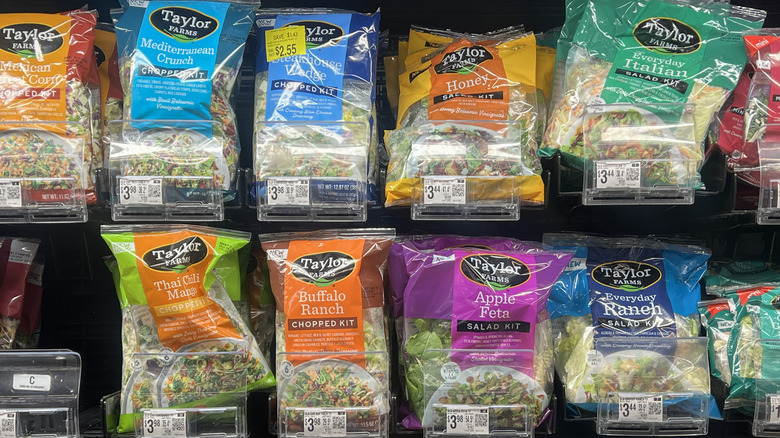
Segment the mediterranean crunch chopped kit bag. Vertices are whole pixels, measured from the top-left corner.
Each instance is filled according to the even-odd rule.
[[[238,367],[245,367],[248,375],[248,390],[273,386],[275,381],[267,360],[261,352],[249,326],[232,301],[230,295],[241,295],[227,290],[222,277],[239,278],[241,270],[237,263],[227,264],[221,261],[249,243],[250,234],[197,226],[165,225],[103,226],[100,232],[116,258],[115,278],[123,316],[123,355],[120,433],[134,432],[133,413],[143,408],[202,406],[218,405],[219,400],[211,400],[202,394],[223,393],[238,389],[235,382],[225,378]],[[181,387],[190,388],[195,384],[185,358],[178,359],[181,366],[165,367],[166,371],[156,376],[133,365],[133,353],[167,353],[244,352],[246,356],[212,356],[201,375],[198,391],[181,391]],[[236,287],[236,281],[230,281],[231,289]]]
[[[594,339],[599,337],[632,336],[636,337],[677,338],[697,337],[699,333],[699,320],[697,306],[700,296],[699,281],[704,274],[710,254],[707,249],[695,246],[669,244],[653,239],[595,237],[572,234],[544,234],[544,245],[559,250],[575,251],[575,256],[552,290],[547,305],[553,324],[553,337],[555,341],[555,368],[564,387],[568,414],[581,415],[583,411],[595,413],[598,400],[606,394],[607,386],[598,383],[615,376],[600,376],[592,371],[586,359],[594,354]],[[709,380],[705,369],[694,369],[673,383],[678,389],[699,390],[709,394]],[[658,353],[648,351],[647,358],[658,358]],[[654,368],[663,381],[662,367]]]
[[[405,369],[405,391],[412,415],[402,421],[407,428],[434,426],[443,427],[444,415],[433,403],[524,405],[532,411],[532,424],[544,419],[552,389],[553,367],[551,327],[545,303],[551,287],[568,263],[572,255],[566,252],[552,252],[534,248],[497,250],[464,247],[460,249],[447,249],[419,252],[404,290],[403,305],[404,318],[402,355]],[[519,413],[512,407],[497,412],[497,427],[506,428],[519,419]],[[452,379],[443,379],[449,372]]]
[[[234,189],[240,148],[236,126],[236,116],[230,100],[241,63],[246,39],[252,24],[253,6],[215,1],[167,1],[129,2],[122,0],[123,10],[112,11],[115,25],[119,56],[119,67],[124,95],[123,120],[166,120],[158,123],[136,123],[122,127],[135,134],[136,139],[111,151],[111,167],[119,169],[121,176],[213,176],[215,186],[224,190]],[[204,122],[194,126],[185,122]],[[140,136],[133,129],[142,129]]]
[[[280,417],[286,418],[288,430],[303,431],[303,414],[299,411],[291,417],[284,417],[288,407],[364,407],[369,409],[349,412],[345,424],[349,431],[376,431],[376,426],[389,411],[389,344],[384,312],[384,287],[386,262],[394,234],[392,229],[352,230],[328,230],[303,233],[285,233],[260,236],[267,258],[271,287],[276,303],[276,329],[277,367],[280,371],[278,395]]]

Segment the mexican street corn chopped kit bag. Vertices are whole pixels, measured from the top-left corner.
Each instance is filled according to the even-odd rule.
[[[101,233],[116,258],[115,278],[123,316],[123,356],[120,423],[117,432],[134,432],[133,413],[143,408],[167,407],[218,406],[221,401],[218,397],[207,398],[203,395],[237,390],[236,383],[229,380],[230,371],[245,367],[248,377],[247,389],[272,387],[275,381],[267,361],[257,344],[248,323],[236,308],[222,278],[228,276],[238,278],[241,271],[236,262],[231,265],[220,262],[248,244],[250,237],[247,233],[192,226],[138,226],[102,226]],[[203,366],[205,371],[194,377],[184,365],[187,359],[180,357],[181,366],[165,367],[159,375],[153,375],[134,365],[133,353],[167,353],[243,352],[246,356],[212,355]],[[199,391],[179,391],[183,388],[194,388],[195,383],[198,378]]]
[[[541,154],[546,157],[562,151],[565,162],[581,169],[583,156],[593,159],[644,159],[681,160],[700,167],[704,159],[704,140],[710,121],[734,88],[747,60],[738,43],[741,32],[760,28],[766,14],[762,11],[727,4],[691,5],[689,1],[671,2],[657,0],[591,0],[586,5],[573,38],[565,70],[564,93],[552,109]],[[655,125],[672,127],[680,124],[692,126],[694,132],[676,129],[673,135],[678,141],[659,142],[630,138],[607,141],[609,146],[586,151],[585,129],[590,127],[590,143],[599,144],[601,131],[608,127]],[[649,167],[647,176],[660,184],[679,183],[678,178],[689,173],[685,168],[656,163]],[[584,126],[583,115],[588,104],[660,104],[638,105],[625,109],[608,110],[601,115],[588,119],[589,126]]]
[[[441,410],[435,404],[523,405],[530,410],[532,427],[545,417],[552,389],[553,367],[551,327],[545,304],[551,287],[571,259],[572,254],[531,248],[523,250],[512,248],[496,250],[465,247],[461,249],[441,249],[416,253],[404,291],[403,306],[404,319],[402,355],[405,371],[405,393],[412,413],[401,422],[408,428],[427,426],[442,428],[444,419]],[[519,420],[515,408],[498,411],[496,427],[506,429]],[[453,379],[445,380],[446,370],[455,371]]]
[[[555,341],[555,367],[565,390],[568,415],[579,416],[595,414],[598,401],[610,390],[657,392],[670,389],[709,392],[708,370],[698,367],[681,367],[686,372],[670,377],[663,373],[681,357],[667,350],[647,351],[647,355],[636,359],[646,363],[654,374],[643,375],[643,382],[657,382],[655,387],[645,387],[619,373],[603,375],[589,366],[586,359],[596,354],[593,341],[597,338],[621,336],[665,338],[689,338],[699,336],[699,320],[697,305],[701,295],[698,282],[705,273],[710,251],[697,246],[669,244],[652,239],[592,237],[572,234],[545,234],[543,243],[557,250],[575,251],[574,258],[552,290],[547,306],[553,322],[553,337]],[[712,401],[710,418],[719,418],[716,405]]]
[[[401,74],[398,124],[395,130],[386,133],[386,145],[390,156],[386,187],[386,206],[409,205],[422,176],[510,177],[511,185],[494,180],[476,185],[473,199],[500,199],[512,196],[531,203],[543,203],[544,193],[535,137],[540,119],[536,80],[536,42],[533,34],[510,30],[496,35],[460,36],[434,51],[418,51],[407,56],[406,71]]]
[[[4,122],[0,136],[0,178],[25,178],[24,189],[30,190],[29,195],[34,203],[60,199],[71,202],[74,190],[86,189],[87,203],[96,203],[93,167],[94,151],[92,141],[92,93],[89,86],[94,47],[95,12],[77,11],[66,14],[0,14],[0,57],[3,79],[0,83],[0,121]],[[43,123],[39,125],[12,125],[18,121]]]
[[[276,303],[276,325],[277,367],[280,371],[278,395],[280,417],[295,407],[325,408],[332,407],[364,409],[348,411],[346,421],[347,431],[364,432],[375,430],[389,411],[389,374],[388,341],[384,310],[384,274],[388,255],[394,234],[392,229],[352,230],[328,230],[303,233],[286,233],[261,236],[262,245],[267,255],[270,284]],[[287,430],[303,432],[303,414],[298,410],[292,417],[284,416]]]
[[[261,9],[256,16],[257,53],[255,111],[256,135],[255,170],[261,196],[265,196],[265,181],[270,176],[312,177],[314,196],[325,201],[353,198],[356,191],[352,184],[341,194],[339,189],[330,191],[320,177],[341,177],[358,180],[359,190],[367,191],[369,201],[375,201],[375,156],[378,139],[374,104],[379,37],[379,12],[369,14],[327,9]],[[282,29],[297,29],[303,27],[305,34],[305,44],[294,53],[280,57],[266,50],[272,46],[267,37]],[[361,187],[367,181],[370,187]]]
[[[230,101],[241,64],[245,42],[252,24],[253,6],[226,2],[196,1],[165,1],[131,2],[122,1],[123,9],[112,11],[116,31],[120,73],[124,93],[123,120],[145,120],[145,122],[123,123],[118,130],[123,131],[111,144],[110,165],[119,176],[204,177],[196,182],[180,179],[174,181],[175,188],[217,188],[226,191],[235,189],[240,148],[236,126],[236,116]],[[226,200],[233,199],[228,191]]]

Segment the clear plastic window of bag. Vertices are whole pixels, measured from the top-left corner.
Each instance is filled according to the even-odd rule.
[[[534,157],[524,157],[525,144],[530,141],[526,121],[430,121],[407,128],[408,156],[404,168],[408,174],[403,176],[414,180],[411,210],[412,220],[519,220],[521,199],[525,190],[533,192],[534,188],[522,186],[540,185],[543,195],[543,185],[539,176],[534,173]]]
[[[597,433],[603,435],[657,436],[662,435],[687,436],[706,435],[708,431],[711,396],[707,338],[607,337],[596,339],[594,351],[587,357],[591,370],[583,385],[583,391],[592,391],[598,394],[597,423]]]
[[[79,354],[68,350],[44,350],[12,351],[0,351],[0,425],[3,437],[30,437],[45,436],[61,438],[79,437],[78,405],[79,389],[81,373],[81,359]]]
[[[277,386],[278,432],[280,437],[335,437],[358,436],[375,437],[388,436],[390,419],[389,366],[389,355],[386,351],[367,352],[280,353],[277,357]]]
[[[90,132],[76,122],[34,122],[13,121],[0,123],[0,223],[86,222],[87,218],[86,193],[90,178],[85,163],[85,152],[92,147]]]
[[[224,217],[223,191],[230,190],[235,174],[235,163],[229,163],[223,152],[227,139],[222,132],[222,124],[213,121],[171,120],[116,120],[107,124],[108,161],[112,211],[112,218],[116,221],[140,220],[157,221],[221,221]]]
[[[704,160],[704,152],[701,144],[695,138],[694,104],[659,103],[655,104],[591,104],[585,108],[582,125],[584,174],[582,201],[583,205],[652,205],[693,204],[695,190],[701,186],[700,169]]]
[[[365,221],[367,216],[367,181],[370,127],[366,122],[310,122],[268,121],[257,123],[255,133],[255,175],[258,194],[258,221]]]
[[[239,352],[210,352],[134,354],[132,359],[133,369],[132,383],[134,390],[125,392],[125,397],[144,397],[144,400],[122,400],[123,404],[132,404],[135,417],[135,437],[212,437],[241,438],[246,436],[247,355]]]
[[[552,372],[539,376],[534,376],[534,352],[530,350],[518,350],[510,349],[498,350],[428,349],[420,359],[423,371],[424,411],[422,422],[426,436],[488,436],[533,437],[537,428],[547,416],[551,405]]]
[[[755,380],[756,400],[752,432],[755,437],[780,437],[780,371],[780,339],[764,339],[757,341],[755,347],[758,354],[754,355],[756,368]]]
[[[759,197],[757,216],[757,223],[761,225],[771,225],[780,224],[780,134],[780,125],[776,124],[768,124],[761,139],[757,142],[760,166]]]

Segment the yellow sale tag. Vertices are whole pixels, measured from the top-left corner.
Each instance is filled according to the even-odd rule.
[[[277,29],[266,30],[266,46],[267,60],[270,62],[285,57],[299,55],[303,55],[306,53],[305,26],[288,26]]]

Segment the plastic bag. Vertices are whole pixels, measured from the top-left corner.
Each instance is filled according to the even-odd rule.
[[[410,53],[407,58],[415,57],[415,65],[400,76],[401,93],[397,129],[386,133],[386,143],[390,157],[386,188],[386,206],[409,205],[421,176],[477,176],[510,177],[510,181],[486,186],[469,196],[476,199],[507,198],[514,194],[526,202],[541,203],[544,199],[541,166],[536,154],[536,135],[539,118],[536,84],[536,45],[533,33],[516,37],[493,42],[461,38],[438,50],[430,60]]]
[[[530,249],[526,251],[497,251],[465,248],[418,252],[414,265],[409,263],[409,279],[404,291],[403,359],[405,363],[405,391],[413,414],[402,421],[406,427],[433,426],[435,421],[443,420],[432,404],[446,396],[445,404],[462,404],[467,399],[473,404],[525,404],[537,421],[543,417],[552,389],[552,360],[550,319],[545,307],[549,290],[571,258],[570,253]],[[460,371],[455,380],[462,385],[448,392],[442,373],[449,361],[457,364]],[[512,408],[497,414],[498,427],[511,425]],[[484,352],[446,351],[451,350],[489,350]],[[492,350],[521,350],[500,354]]]
[[[743,36],[750,64],[755,72],[751,81],[744,113],[744,137],[745,147],[755,151],[762,140],[768,143],[777,143],[780,138],[780,127],[774,125],[780,124],[780,106],[769,97],[780,93],[780,77],[775,72],[778,66],[777,55],[780,51],[780,29],[762,29],[751,35]],[[754,165],[759,164],[759,158],[756,152]]]
[[[739,260],[726,263],[722,262],[710,262],[708,268],[707,274],[704,278],[707,293],[712,295],[721,296],[725,296],[727,293],[746,288],[752,285],[761,284],[780,283],[780,272],[776,265],[762,261]]]
[[[555,341],[555,368],[563,384],[570,414],[581,415],[581,410],[595,413],[599,395],[593,386],[586,358],[594,348],[594,338],[611,336],[672,337],[682,338],[698,336],[699,326],[697,306],[700,296],[699,282],[706,270],[706,264],[710,254],[707,249],[695,246],[669,244],[652,239],[595,237],[572,234],[545,234],[543,243],[555,249],[575,251],[574,258],[553,288],[547,304],[553,323],[553,337]],[[709,394],[709,380],[705,387],[698,388]]]
[[[280,414],[292,407],[366,407],[366,411],[351,411],[346,420],[347,431],[367,431],[365,426],[389,413],[387,394],[389,387],[389,344],[384,316],[384,272],[394,233],[391,229],[366,230],[329,230],[304,233],[291,233],[259,236],[267,256],[271,288],[276,301],[276,325],[277,369],[291,370],[280,374],[278,395]],[[303,414],[298,412],[288,419],[288,430],[303,430]],[[316,379],[325,383],[312,385],[311,380]]]
[[[30,266],[30,271],[27,278],[24,295],[24,301],[20,323],[13,342],[13,349],[33,349],[37,348],[40,335],[41,314],[42,300],[42,280],[44,261],[42,254],[38,253],[33,260]]]
[[[122,119],[123,94],[119,71],[117,43],[115,30],[111,24],[99,23],[95,30],[95,51],[100,77],[100,101],[102,118],[101,122],[102,130],[105,130],[109,121]]]
[[[712,143],[717,145],[728,158],[728,166],[732,169],[737,168],[754,167],[758,165],[758,153],[755,144],[749,145],[744,142],[744,118],[747,98],[753,74],[752,66],[748,65],[743,72],[733,92],[716,116],[717,122],[712,125],[710,131]]]
[[[193,1],[167,1],[129,2],[122,0],[123,10],[113,12],[119,55],[119,66],[124,95],[123,120],[166,120],[159,123],[135,123],[116,128],[127,131],[128,146],[113,148],[110,155],[111,165],[122,176],[190,176],[213,177],[215,187],[227,190],[235,189],[240,148],[236,126],[236,116],[230,100],[240,68],[246,39],[252,25],[253,11],[252,6],[225,2]],[[188,188],[186,180],[178,180],[177,187]]]
[[[731,381],[731,373],[729,365],[729,358],[727,348],[729,337],[735,322],[734,305],[730,298],[723,298],[715,300],[700,302],[698,306],[702,325],[705,329],[708,337],[710,364],[711,374],[716,378],[721,380],[728,386]]]
[[[270,351],[274,336],[275,302],[270,286],[268,268],[265,255],[259,243],[253,241],[247,278],[249,307],[252,330],[261,350],[270,357]]]
[[[766,14],[762,11],[725,4],[699,5],[652,0],[595,0],[588,3],[575,33],[565,69],[564,94],[552,110],[541,154],[550,157],[559,150],[569,165],[582,169],[582,159],[586,154],[594,159],[661,159],[688,160],[700,167],[704,159],[704,140],[710,122],[735,86],[746,60],[737,43],[738,33],[761,27]],[[609,125],[641,124],[674,127],[681,123],[693,126],[693,132],[674,130],[674,136],[681,141],[661,143],[648,139],[626,139],[622,143],[609,142],[609,148],[585,152],[583,113],[587,105],[596,103],[695,104],[670,111],[668,105],[650,105],[609,112],[600,118],[593,118],[594,122]],[[655,172],[667,173],[663,162],[650,165],[649,175]]]
[[[24,312],[25,294],[27,290],[27,280],[40,243],[37,239],[10,238],[6,237],[0,240],[0,349],[11,349],[25,315]]]
[[[117,289],[123,316],[123,346],[122,413],[118,429],[120,433],[134,431],[133,412],[141,408],[173,406],[194,402],[206,406],[219,401],[192,399],[205,391],[225,392],[237,389],[235,383],[218,378],[220,356],[215,356],[210,381],[213,385],[199,387],[202,392],[181,392],[174,389],[177,385],[188,384],[185,372],[174,372],[159,389],[150,387],[151,383],[145,374],[132,367],[133,353],[240,351],[245,353],[249,389],[271,387],[275,382],[267,360],[261,352],[248,325],[231,300],[231,295],[240,295],[240,266],[233,262],[231,267],[224,261],[249,242],[250,234],[195,226],[138,226],[102,226],[101,233],[116,258]],[[226,290],[222,277],[239,278],[238,292]],[[235,288],[236,281],[230,281],[231,290]]]
[[[258,46],[255,86],[255,128],[263,134],[255,137],[255,170],[261,196],[265,195],[264,180],[276,176],[319,177],[345,177],[357,179],[360,185],[368,180],[369,187],[360,187],[369,194],[374,193],[377,133],[374,103],[379,37],[379,12],[368,14],[325,9],[271,9],[258,11],[256,19]],[[306,52],[273,60],[274,55],[266,53],[266,32],[287,26],[304,26],[306,33]]]

